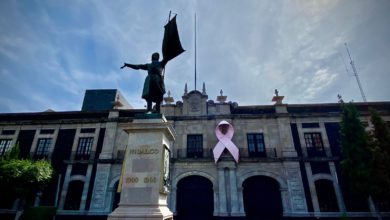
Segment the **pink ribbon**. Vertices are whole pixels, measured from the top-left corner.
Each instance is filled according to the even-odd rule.
[[[218,125],[215,130],[216,137],[217,137],[219,141],[216,145],[213,150],[214,160],[215,158],[215,163],[217,163],[219,158],[223,152],[225,148],[229,151],[237,163],[238,163],[239,155],[239,150],[235,144],[231,141],[232,138],[234,133],[234,129],[232,125],[231,124],[224,120],[218,124]],[[224,135],[221,131],[222,127],[227,125],[229,127],[228,128]]]

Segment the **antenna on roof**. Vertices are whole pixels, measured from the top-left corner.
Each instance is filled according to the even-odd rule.
[[[360,90],[361,95],[364,102],[367,102],[362,86],[360,82],[360,80],[355,66],[354,62],[351,57],[347,44],[348,43],[344,43],[345,46],[349,56],[350,60],[350,64],[352,68],[353,72],[358,84],[358,86]]]
[[[196,61],[197,52],[196,54],[197,49],[196,42],[196,12],[195,15],[195,65],[194,63],[195,67],[194,71],[195,79],[195,91],[197,87],[197,82],[196,82],[197,80]]]
[[[338,53],[343,62],[345,69],[349,77],[350,73],[346,63],[344,58],[340,52]]]

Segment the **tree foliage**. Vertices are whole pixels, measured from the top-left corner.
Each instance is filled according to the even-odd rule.
[[[357,109],[350,103],[348,104],[343,104],[343,112],[341,124],[341,132],[342,154],[343,158],[341,164],[350,192],[361,194],[367,197],[372,196],[375,201],[383,207],[389,206],[390,196],[390,131],[386,123],[375,110],[370,110],[372,127],[368,132],[360,121]]]
[[[369,180],[370,184],[369,190],[374,199],[379,202],[384,201],[390,201],[390,131],[386,123],[375,110],[371,109],[370,111],[371,115],[371,120],[373,128],[369,133],[370,141],[369,145],[370,155],[370,176]]]
[[[342,155],[343,158],[341,162],[341,166],[344,172],[344,176],[346,177],[348,186],[351,192],[357,192],[364,195],[369,196],[369,186],[368,179],[370,175],[370,171],[369,164],[370,156],[368,146],[368,136],[362,123],[359,119],[359,115],[357,110],[351,102],[347,104],[343,104],[343,109],[341,125],[341,133]]]
[[[18,196],[25,196],[29,194],[33,194],[39,190],[42,190],[51,179],[53,173],[53,169],[49,161],[43,160],[34,161],[30,159],[18,159],[19,151],[19,147],[16,145],[8,152],[2,157],[0,157],[0,182],[2,186],[7,186],[9,190],[13,190]]]

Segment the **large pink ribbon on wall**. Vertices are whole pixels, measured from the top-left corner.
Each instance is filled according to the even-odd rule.
[[[222,120],[218,125],[215,130],[216,137],[217,137],[219,141],[213,150],[214,160],[215,158],[215,163],[217,163],[219,158],[223,152],[225,148],[229,151],[237,163],[238,163],[239,157],[239,150],[235,144],[231,141],[232,138],[234,133],[234,129],[232,125],[226,121]]]

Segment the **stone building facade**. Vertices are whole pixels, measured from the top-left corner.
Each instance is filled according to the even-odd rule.
[[[204,88],[203,91],[185,91],[181,101],[174,103],[172,99],[167,99],[167,103],[162,107],[163,116],[171,123],[176,133],[176,140],[171,145],[171,182],[168,204],[176,219],[189,219],[194,217],[198,219],[227,218],[280,219],[284,218],[311,219],[323,217],[338,218],[345,213],[351,217],[376,217],[365,199],[353,198],[346,194],[340,169],[339,123],[341,119],[341,108],[339,103],[319,104],[284,104],[278,99],[275,105],[251,106],[240,106],[236,103],[226,102],[226,97],[221,94],[216,101],[210,100]],[[120,104],[118,100],[113,100],[112,108],[90,109],[84,105],[82,111],[66,112],[12,113],[0,114],[0,153],[3,154],[18,141],[22,157],[46,158],[51,160],[56,172],[52,182],[36,199],[36,204],[56,206],[58,210],[56,219],[105,219],[118,204],[120,195],[117,191],[124,155],[128,142],[128,134],[122,129],[132,122],[136,114],[144,114],[145,110],[115,107]],[[234,136],[230,139],[239,150],[239,161],[235,161],[226,149],[216,163],[212,151],[219,141],[214,130],[223,119],[234,127]],[[366,103],[355,103],[364,122],[368,122],[368,107],[376,108],[386,121],[390,121],[390,102],[368,102]],[[2,189],[3,198],[0,204],[0,215],[9,216],[15,213],[15,198],[5,196]],[[390,213],[384,212],[380,215],[390,217]]]

